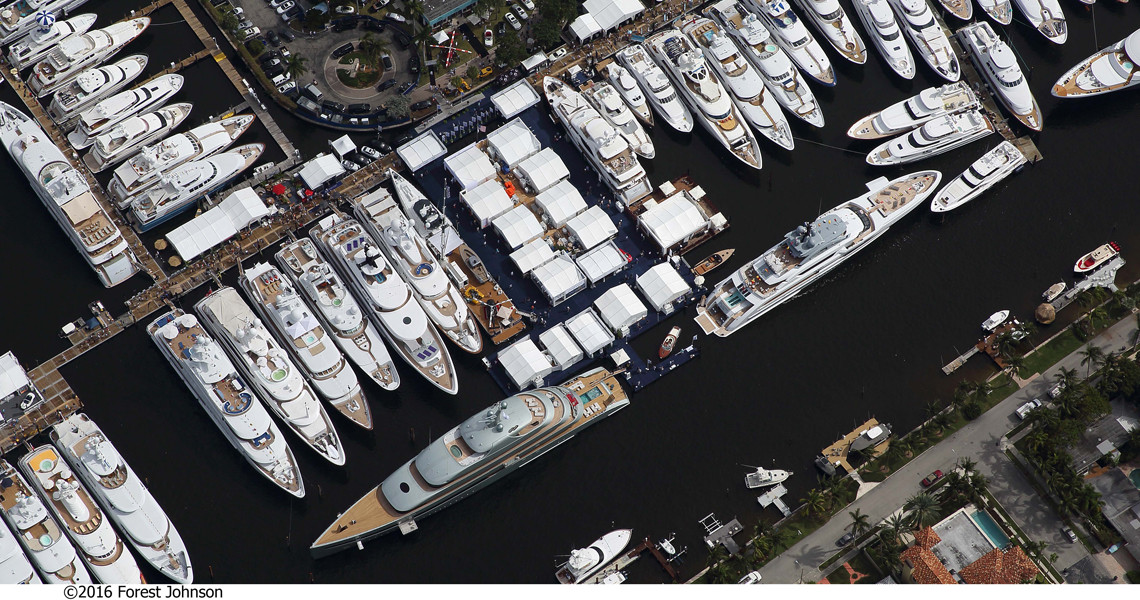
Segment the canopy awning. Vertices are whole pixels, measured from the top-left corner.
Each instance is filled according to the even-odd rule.
[[[477,186],[473,189],[461,192],[462,197],[482,227],[486,227],[497,217],[511,209],[515,205],[499,181],[493,179]]]
[[[542,147],[538,139],[520,118],[517,118],[487,135],[488,148],[492,155],[504,163],[510,168],[514,168],[518,163],[540,151]]]
[[[549,359],[535,344],[529,337],[510,346],[499,353],[498,358],[506,373],[518,389],[523,390],[535,385],[541,385],[543,378],[554,371],[554,366]]]
[[[569,171],[565,164],[555,151],[550,148],[545,148],[538,153],[523,160],[517,165],[516,170],[522,178],[526,181],[536,194],[545,191],[561,180],[569,177]]]
[[[492,103],[505,119],[511,118],[539,102],[541,98],[528,81],[524,78],[492,96],[491,99]]]
[[[544,230],[535,216],[526,206],[520,205],[494,219],[493,225],[498,233],[512,250],[516,249],[542,235]]]
[[[322,154],[309,161],[301,168],[300,173],[301,178],[310,189],[315,189],[333,179],[342,175],[346,172],[344,168],[336,157],[329,154]]]
[[[616,236],[617,229],[612,220],[598,205],[589,207],[586,211],[567,222],[566,228],[582,247],[588,250]]]

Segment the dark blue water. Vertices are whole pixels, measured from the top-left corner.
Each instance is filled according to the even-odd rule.
[[[338,420],[349,463],[333,468],[292,439],[310,495],[295,501],[259,478],[225,441],[138,326],[64,368],[63,374],[178,525],[204,582],[247,582],[551,582],[556,558],[616,527],[633,527],[637,537],[678,532],[678,544],[690,546],[687,575],[703,566],[705,553],[697,520],[710,512],[751,523],[762,513],[742,484],[743,464],[776,464],[797,472],[788,485],[793,501],[816,481],[810,459],[823,447],[872,414],[904,431],[919,422],[929,401],[949,398],[959,377],[944,377],[939,368],[976,339],[979,322],[999,308],[1029,319],[1042,291],[1068,274],[1077,257],[1110,239],[1120,242],[1128,259],[1140,248],[1140,212],[1134,208],[1139,91],[1061,103],[1047,91],[1058,76],[1075,63],[1140,26],[1140,7],[1098,2],[1096,41],[1087,7],[1066,0],[1070,40],[1059,48],[1022,24],[1003,30],[1026,63],[1031,84],[1045,114],[1045,131],[1035,138],[1045,158],[973,203],[942,218],[918,210],[806,293],[727,339],[701,339],[702,357],[633,397],[632,406],[500,483],[421,523],[417,534],[388,537],[356,550],[313,562],[306,548],[334,517],[437,435],[501,396],[477,358],[454,352],[462,393],[447,397],[405,371],[401,389],[387,394],[365,382],[375,412],[376,430],[366,433]],[[900,83],[874,54],[864,67],[850,65],[832,54],[840,77],[834,90],[816,88],[828,123],[821,131],[793,122],[799,141],[791,153],[762,141],[765,168],[746,172],[700,134],[653,131],[658,157],[647,166],[655,184],[690,172],[733,223],[730,231],[688,258],[695,260],[722,246],[738,249],[733,268],[772,245],[790,228],[864,191],[865,180],[935,167],[951,178],[999,140],[996,136],[913,168],[871,169],[862,159],[869,146],[848,140],[843,133],[859,117],[937,82],[923,66],[914,82]],[[0,294],[0,349],[13,349],[29,367],[65,348],[57,327],[86,313],[86,303],[99,298],[114,312],[147,282],[144,275],[105,291],[9,162],[0,156],[0,179],[10,184],[0,221],[6,294]],[[211,60],[186,70],[193,124],[236,103]],[[124,52],[150,52],[153,68],[195,52],[199,43],[184,25],[153,29]],[[307,156],[325,149],[333,135],[272,111]],[[697,327],[687,314],[670,319],[635,343],[648,354],[674,323],[693,335]],[[648,558],[632,567],[632,581],[662,582],[660,570]],[[128,12],[131,1],[88,3],[108,20]],[[987,376],[993,368],[976,358],[962,376]],[[177,21],[176,12],[156,12],[155,23]],[[1130,263],[1119,276],[1124,282],[1140,276]],[[241,141],[271,141],[259,129]],[[16,102],[12,90],[2,89],[0,101]],[[181,301],[189,308],[202,291]]]

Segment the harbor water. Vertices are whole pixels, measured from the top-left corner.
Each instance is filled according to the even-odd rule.
[[[1106,1],[1091,7],[1065,2],[1070,32],[1067,43],[1059,47],[1018,21],[1001,31],[1017,50],[1045,117],[1045,130],[1034,139],[1045,157],[965,207],[938,217],[921,208],[803,294],[726,339],[700,337],[701,357],[633,396],[632,406],[487,489],[424,521],[411,536],[394,534],[315,562],[307,547],[335,517],[438,435],[502,396],[478,358],[452,349],[460,382],[458,397],[438,392],[401,363],[402,386],[392,394],[364,381],[377,425],[368,433],[336,419],[348,459],[343,469],[330,465],[287,433],[307,483],[308,497],[294,500],[257,476],[221,435],[148,338],[144,326],[134,326],[61,370],[93,416],[180,528],[201,582],[503,582],[552,583],[555,566],[571,551],[616,528],[633,528],[635,541],[677,532],[676,545],[690,548],[681,574],[688,577],[704,566],[706,553],[698,520],[711,512],[752,525],[763,513],[743,479],[747,465],[776,466],[796,472],[786,483],[791,506],[817,481],[811,460],[819,450],[872,415],[904,432],[923,420],[927,403],[948,399],[959,379],[987,377],[994,369],[980,356],[949,378],[939,368],[977,340],[980,322],[999,308],[1029,320],[1043,290],[1071,274],[1076,258],[1109,240],[1119,242],[1128,261],[1117,282],[1140,278],[1140,211],[1136,210],[1135,185],[1140,90],[1062,103],[1048,93],[1053,81],[1070,66],[1140,27],[1140,6]],[[828,124],[821,131],[795,121],[796,149],[789,153],[762,139],[763,171],[745,170],[700,131],[685,136],[659,126],[652,131],[657,158],[644,162],[655,185],[690,173],[731,221],[730,230],[688,256],[691,263],[722,247],[737,249],[728,267],[712,274],[713,283],[778,241],[788,230],[865,191],[864,182],[932,167],[952,178],[1001,139],[996,135],[946,155],[908,167],[871,168],[863,160],[872,145],[847,139],[844,132],[857,118],[940,82],[924,64],[912,83],[897,79],[874,50],[864,66],[852,65],[828,50],[840,79],[835,88],[814,87]],[[114,315],[123,312],[123,301],[150,283],[143,274],[112,290],[104,289],[5,156],[0,155],[0,179],[7,184],[0,229],[6,294],[0,294],[0,351],[12,349],[29,369],[67,346],[56,332],[98,298]],[[151,74],[201,48],[172,6],[155,12],[153,26],[121,54],[147,52]],[[241,102],[211,59],[184,70],[188,80],[177,100],[195,102],[190,126]],[[340,134],[313,128],[270,106],[282,128],[310,158]],[[682,326],[682,344],[699,331],[689,309],[634,341],[639,353],[651,356],[671,326]],[[99,28],[142,5],[136,0],[95,1],[80,10],[100,13]],[[661,582],[666,577],[651,559],[632,566],[631,582]],[[269,161],[283,158],[260,123],[240,143],[266,142]],[[206,291],[203,287],[179,301],[186,310]],[[188,218],[187,214],[147,237],[148,243]],[[14,91],[4,88],[0,100],[20,106]],[[1061,313],[1058,323],[1071,321],[1075,306]],[[222,282],[235,286],[237,273],[229,272]]]

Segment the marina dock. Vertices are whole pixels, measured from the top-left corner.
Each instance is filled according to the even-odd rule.
[[[640,558],[642,554],[648,551],[657,561],[675,583],[679,577],[676,569],[660,550],[655,543],[651,541],[650,537],[646,537],[641,543],[623,554],[596,574],[580,583],[587,584],[600,584],[607,576],[623,570]]]
[[[787,494],[787,490],[782,483],[777,485],[758,497],[758,502],[762,507],[775,506],[781,512],[784,517],[790,516],[792,511],[781,498]]]
[[[864,423],[821,451],[821,456],[831,463],[840,465],[849,473],[854,472],[855,468],[847,460],[853,444],[863,433],[881,424],[876,418],[870,418]],[[890,443],[882,443],[874,449],[874,457],[886,451]]]

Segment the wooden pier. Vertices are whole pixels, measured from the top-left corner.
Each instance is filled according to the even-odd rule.
[[[848,473],[855,472],[854,468],[847,460],[853,443],[865,432],[879,425],[879,421],[875,418],[871,418],[832,444],[822,450],[820,454],[832,464],[840,464]],[[874,450],[873,456],[877,456],[886,450],[888,444],[880,443]]]
[[[641,543],[619,557],[596,574],[580,583],[587,584],[598,584],[611,574],[621,571],[639,559],[642,554],[648,551],[657,561],[674,582],[677,581],[678,575],[676,569],[661,552],[650,538],[646,537]]]
[[[944,374],[949,375],[961,367],[972,357],[980,351],[977,346],[973,346],[946,365],[941,368]]]

